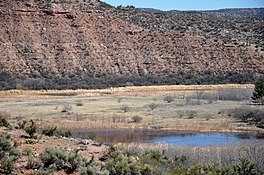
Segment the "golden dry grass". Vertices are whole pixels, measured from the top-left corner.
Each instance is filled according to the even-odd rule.
[[[86,90],[82,89],[74,90],[14,90],[0,91],[0,97],[4,98],[16,96],[14,97],[28,97],[39,96],[56,94],[58,95],[63,94],[84,95],[92,95],[90,96],[101,94],[113,94],[142,93],[151,94],[159,92],[164,93],[172,92],[174,93],[179,92],[179,93],[198,90],[205,90],[212,91],[220,89],[224,89],[237,88],[241,89],[254,88],[254,84],[225,84],[221,85],[175,85],[153,86],[141,86],[135,87],[137,86],[126,87],[112,88],[106,89]]]
[[[5,111],[11,114],[15,122],[22,119],[33,119],[37,120],[40,126],[55,125],[65,128],[76,128],[93,130],[94,129],[108,129],[112,130],[129,129],[152,129],[175,130],[190,130],[199,132],[216,131],[228,132],[231,131],[257,130],[257,128],[239,123],[222,112],[223,111],[246,105],[250,101],[217,101],[199,100],[199,104],[188,104],[186,96],[195,94],[199,91],[206,93],[216,93],[220,90],[227,89],[253,89],[254,85],[250,84],[243,85],[231,84],[226,85],[195,85],[187,86],[183,85],[161,86],[129,87],[125,87],[96,90],[64,90],[60,91],[56,90],[28,91],[16,90],[4,91],[0,91],[0,111]],[[131,122],[134,116],[142,117],[142,121],[135,123]],[[168,94],[175,99],[170,103],[166,102],[164,99]],[[71,109],[67,112],[62,112],[67,104]],[[151,109],[150,104],[155,104],[155,108]],[[127,108],[126,112],[123,108]]]

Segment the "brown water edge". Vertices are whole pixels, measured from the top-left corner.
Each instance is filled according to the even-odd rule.
[[[115,144],[120,143],[142,143],[155,138],[165,137],[178,135],[179,136],[188,136],[198,134],[212,134],[216,133],[231,134],[235,134],[237,137],[242,138],[249,138],[264,139],[264,133],[262,132],[217,132],[213,131],[199,132],[191,130],[157,130],[152,129],[144,130],[102,130],[98,129],[94,130],[78,129],[75,129],[71,130],[73,133],[73,137],[78,138],[82,138],[86,139],[93,138],[101,141],[107,143]]]

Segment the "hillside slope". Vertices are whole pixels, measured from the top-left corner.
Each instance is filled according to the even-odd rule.
[[[189,79],[196,79],[197,75],[206,75],[201,83],[216,76],[236,74],[261,75],[264,70],[264,61],[263,52],[251,46],[239,45],[227,42],[221,39],[175,30],[157,30],[129,21],[132,17],[131,13],[126,20],[122,17],[124,10],[137,15],[143,15],[148,20],[159,20],[156,14],[128,8],[120,10],[98,1],[91,3],[51,3],[15,0],[0,1],[0,77],[0,85],[1,89],[16,88],[54,88],[54,84],[61,88],[65,88],[64,84],[81,81],[89,87],[93,85],[104,86],[111,76],[115,80],[106,86],[111,86],[129,82],[135,83],[139,81],[146,82],[149,78],[166,77],[166,81],[149,79],[149,84],[155,84],[186,83],[183,77],[180,82],[175,80],[181,75],[189,76]],[[84,87],[79,84],[71,88],[79,88]],[[115,77],[123,77],[120,83]],[[218,79],[214,83],[224,82]],[[187,83],[198,83],[194,80]],[[185,21],[191,21],[187,17]]]

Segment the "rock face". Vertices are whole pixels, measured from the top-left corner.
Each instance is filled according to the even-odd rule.
[[[161,30],[149,29],[124,19],[117,15],[119,10],[104,3],[97,1],[91,1],[75,3],[48,3],[40,1],[5,0],[0,2],[0,73],[8,74],[12,78],[26,78],[59,79],[65,77],[77,77],[81,80],[84,76],[95,77],[104,77],[117,75],[128,76],[145,76],[149,75],[160,76],[175,74],[179,72],[185,72],[200,73],[206,71],[218,73],[226,72],[245,73],[251,73],[255,75],[264,74],[264,56],[263,52],[251,46],[244,46],[237,44],[227,43],[218,38],[210,38],[200,35],[189,34],[188,32],[182,32],[170,30]],[[149,13],[151,19],[152,13],[138,10],[138,13]],[[135,10],[129,8],[125,10]]]

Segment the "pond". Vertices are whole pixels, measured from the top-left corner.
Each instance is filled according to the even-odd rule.
[[[251,133],[205,133],[207,134],[201,133],[196,133],[192,131],[173,131],[151,130],[131,130],[109,131],[95,130],[92,132],[85,130],[80,130],[76,131],[73,131],[74,137],[81,138],[86,138],[86,139],[91,137],[91,135],[95,136],[103,141],[107,143],[162,143],[174,145],[179,146],[223,146],[229,144],[236,144],[242,142],[253,142],[259,140],[263,140],[264,136],[263,134]]]
[[[222,146],[230,144],[237,144],[243,142],[253,142],[258,140],[258,139],[250,137],[237,134],[215,133],[211,133],[209,134],[200,134],[180,135],[176,135],[172,136],[155,138],[150,140],[145,141],[151,143],[162,143],[169,144],[177,146]]]

